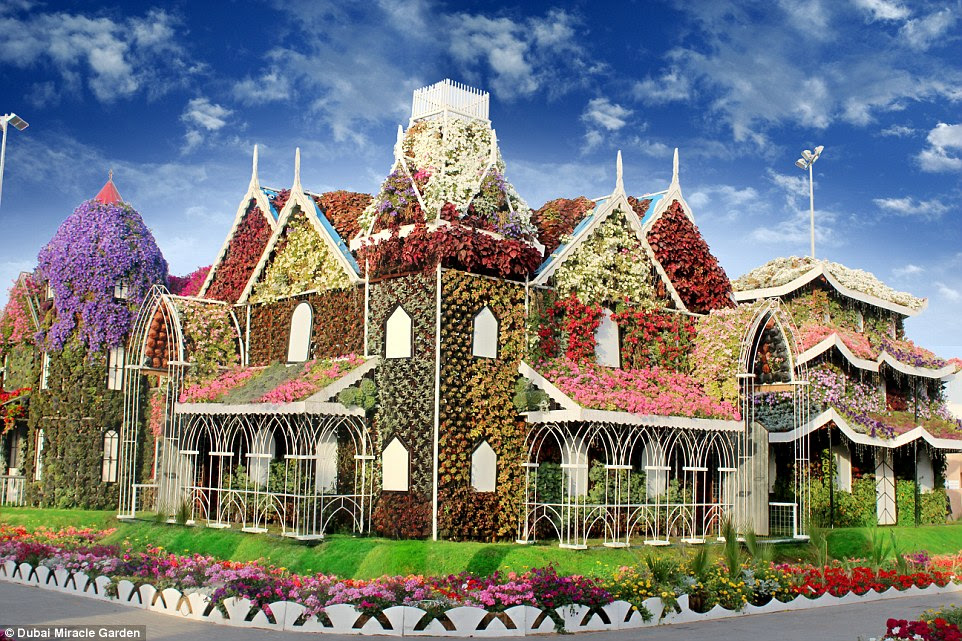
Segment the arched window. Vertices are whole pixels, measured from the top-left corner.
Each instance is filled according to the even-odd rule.
[[[313,312],[311,305],[306,302],[301,302],[295,309],[291,318],[291,322],[288,354],[287,358],[288,362],[303,362],[309,359]]]
[[[497,468],[497,456],[493,449],[487,441],[482,441],[472,454],[471,473],[471,484],[474,490],[481,492],[493,492],[496,490]]]
[[[835,470],[835,482],[838,490],[848,492],[852,492],[852,472],[851,453],[848,446],[843,444],[839,445],[838,444],[833,447],[833,451]]]
[[[263,487],[268,484],[271,463],[276,455],[276,445],[273,433],[264,427],[256,432],[249,454],[248,477],[253,484]]]
[[[864,316],[861,310],[856,312],[856,328],[859,333],[864,332]]]
[[[601,320],[598,327],[595,332],[596,346],[596,362],[600,365],[610,367],[620,367],[621,361],[620,355],[619,334],[618,324],[612,318],[612,311],[605,309]]]
[[[472,353],[474,357],[491,358],[497,358],[499,333],[499,322],[489,307],[485,305],[474,318]]]
[[[409,491],[409,451],[398,437],[394,437],[385,448],[382,455],[382,491]]]
[[[389,317],[385,324],[385,358],[410,358],[412,350],[412,325],[411,318],[403,308],[398,306]]]
[[[117,482],[117,477],[119,442],[119,437],[117,432],[113,430],[108,430],[104,435],[103,442],[102,482]]]
[[[320,436],[315,449],[316,460],[315,479],[315,490],[319,493],[335,493],[337,483],[337,445],[336,434],[332,431],[324,431]]]

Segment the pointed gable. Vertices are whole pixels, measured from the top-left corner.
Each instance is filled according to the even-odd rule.
[[[647,229],[646,239],[660,264],[689,311],[705,314],[711,310],[733,306],[732,287],[727,275],[714,256],[691,218],[678,200],[674,200]]]
[[[360,282],[358,266],[347,245],[321,210],[313,197],[302,189],[300,178],[300,149],[296,153],[294,183],[289,192],[275,228],[238,302],[267,302],[310,291],[346,288]]]
[[[257,150],[255,146],[250,184],[237,209],[232,226],[198,294],[199,297],[234,303],[238,301],[276,226],[276,214],[273,201],[277,193],[260,187],[257,171]]]

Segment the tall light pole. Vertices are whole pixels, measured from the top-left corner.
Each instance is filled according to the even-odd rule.
[[[28,123],[14,113],[9,113],[0,117],[0,128],[2,128],[2,144],[0,144],[0,199],[2,199],[2,184],[6,144],[8,125],[11,125],[19,131],[21,131],[28,127]]]
[[[819,157],[825,146],[816,146],[814,152],[807,150],[802,151],[801,158],[796,161],[796,166],[803,170],[807,169],[809,171],[810,183],[810,223],[811,245],[811,257],[814,261],[815,255],[815,239],[814,216],[813,176],[813,166],[815,162]]]

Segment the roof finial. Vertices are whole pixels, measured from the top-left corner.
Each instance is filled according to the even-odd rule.
[[[619,149],[617,153],[616,168],[616,183],[615,192],[619,192],[624,193],[623,172],[623,166],[621,150]]]
[[[108,182],[111,181],[112,181],[113,172],[112,168],[109,168],[108,173]]]
[[[256,189],[259,185],[258,170],[258,146],[256,143],[253,150],[252,167],[251,186]]]
[[[396,142],[394,148],[395,161],[397,162],[401,160],[403,151],[403,140],[404,134],[402,126],[398,123]]]
[[[295,151],[295,161],[294,188],[300,189],[301,185],[300,171],[301,167],[301,160],[300,149],[298,146]]]
[[[671,185],[679,185],[679,157],[678,150],[677,146],[674,150],[672,176]]]

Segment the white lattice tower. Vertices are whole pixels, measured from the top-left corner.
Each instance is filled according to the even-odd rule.
[[[421,120],[452,116],[489,122],[489,94],[485,92],[451,80],[446,79],[432,85],[413,91],[411,124]]]

